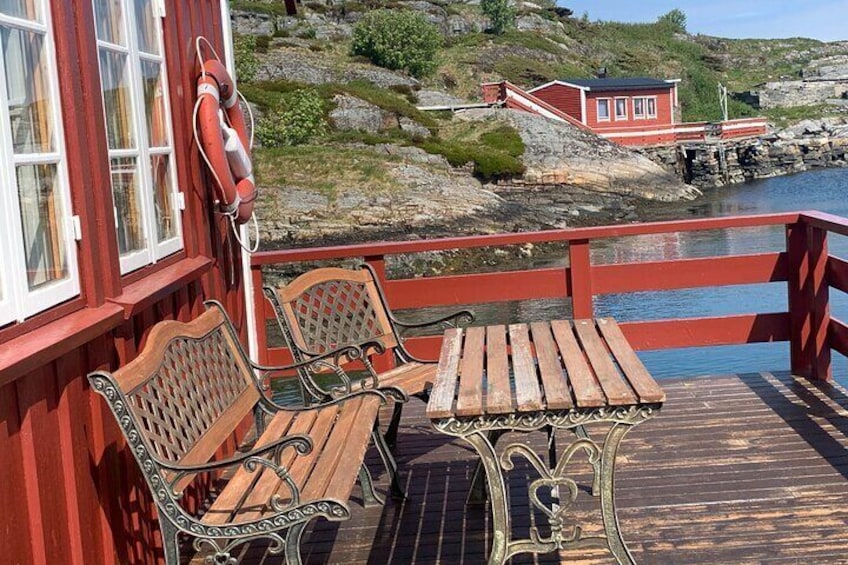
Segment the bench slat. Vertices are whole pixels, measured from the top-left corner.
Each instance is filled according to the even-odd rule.
[[[665,402],[665,394],[647,370],[630,346],[617,323],[612,319],[603,318],[598,320],[598,327],[604,336],[611,351],[632,387],[643,403]]]
[[[558,355],[558,350],[551,332],[550,324],[546,322],[533,322],[530,326],[539,366],[539,370],[544,391],[546,406],[551,409],[567,409],[572,407],[573,403]]]
[[[487,381],[486,412],[492,414],[502,414],[512,411],[512,396],[509,379],[509,372],[506,341],[506,327],[501,325],[487,327],[487,349],[486,353]]]
[[[341,501],[346,501],[350,496],[354,485],[357,479],[359,470],[364,460],[369,443],[369,437],[374,426],[365,424],[375,422],[380,406],[380,399],[376,396],[369,396],[364,399],[357,415],[358,424],[350,430],[343,448],[343,456],[336,467],[321,498],[331,498]]]
[[[461,416],[482,412],[482,388],[484,357],[485,327],[471,327],[466,330],[466,339],[464,349],[464,353],[460,362],[460,377],[459,390],[456,405],[456,414]]]
[[[578,407],[598,407],[605,405],[605,398],[602,390],[595,377],[575,336],[570,322],[562,320],[552,321],[551,325],[570,384]]]
[[[218,496],[203,518],[203,522],[212,525],[222,525],[231,521],[235,512],[241,507],[249,503],[248,499],[257,495],[262,489],[263,483],[268,483],[273,476],[274,487],[279,480],[269,469],[262,467],[253,473],[248,472],[244,467],[240,467]],[[302,433],[299,428],[303,428],[307,418],[294,418],[295,412],[281,412],[271,420],[267,427],[265,433],[255,442],[254,449],[262,447],[279,439],[288,433]]]
[[[636,404],[637,398],[619,373],[609,356],[603,341],[596,328],[593,320],[578,320],[574,322],[576,331],[591,364],[610,405],[627,405]]]
[[[515,392],[517,407],[520,412],[539,410],[543,408],[542,395],[533,357],[530,347],[530,342],[527,324],[511,324],[509,330],[512,365],[515,383]]]
[[[438,365],[438,373],[444,377],[434,385],[427,408],[427,415],[431,418],[451,417],[456,388],[460,353],[464,333],[462,329],[452,328],[446,331],[444,335],[444,341]]]

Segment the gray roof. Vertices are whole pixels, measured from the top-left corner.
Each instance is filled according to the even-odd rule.
[[[675,84],[662,80],[644,77],[624,77],[622,78],[604,78],[582,79],[562,79],[561,82],[572,84],[586,88],[591,91],[601,91],[625,89],[644,89],[671,88]]]

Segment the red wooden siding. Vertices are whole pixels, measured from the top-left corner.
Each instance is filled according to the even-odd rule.
[[[82,297],[18,325],[0,330],[0,533],[0,562],[71,564],[156,563],[160,548],[153,504],[132,456],[125,451],[122,437],[111,413],[98,395],[90,393],[85,375],[94,369],[114,369],[136,356],[153,324],[162,319],[188,320],[202,313],[204,299],[221,300],[244,336],[246,332],[239,245],[231,241],[227,221],[214,213],[206,179],[190,134],[196,69],[192,40],[199,34],[207,36],[219,52],[223,53],[219,0],[167,0],[164,33],[174,134],[174,159],[179,187],[186,197],[184,251],[129,276],[120,277],[91,0],[51,0],[70,178],[74,211],[81,216],[84,239],[79,248]],[[188,497],[191,506],[202,493],[198,491]]]
[[[582,114],[581,97],[581,90],[577,88],[555,83],[532,92],[533,95],[582,122],[585,118]]]
[[[673,99],[672,95],[673,89],[650,89],[592,92],[587,92],[587,124],[598,133],[602,132],[606,129],[613,129],[625,126],[637,126],[642,127],[668,125],[673,124]],[[633,119],[633,97],[651,97],[656,96],[657,102],[657,118]],[[599,121],[597,117],[597,102],[599,98],[610,98],[610,113],[611,119],[607,121]],[[627,120],[615,119],[614,98],[627,98]]]

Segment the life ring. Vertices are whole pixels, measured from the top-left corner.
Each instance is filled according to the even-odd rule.
[[[249,139],[245,119],[238,102],[239,98],[233,82],[224,65],[216,59],[208,59],[202,63],[197,85],[196,126],[199,130],[200,146],[217,182],[216,195],[225,213],[231,216],[237,224],[244,224],[251,218],[257,194],[252,168]]]

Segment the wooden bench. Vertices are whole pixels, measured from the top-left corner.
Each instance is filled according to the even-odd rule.
[[[298,408],[280,406],[264,395],[262,381],[270,372],[294,369],[310,372],[307,365],[273,368],[254,366],[245,353],[230,321],[220,304],[207,302],[207,311],[189,324],[169,320],[155,325],[144,349],[136,359],[114,373],[96,372],[88,376],[94,390],[104,396],[115,416],[149,486],[158,511],[167,564],[179,564],[178,534],[195,537],[194,548],[213,550],[215,563],[227,563],[232,550],[244,543],[259,538],[270,540],[272,552],[285,552],[287,564],[301,563],[299,544],[306,522],[320,516],[337,522],[351,516],[347,504],[358,478],[364,505],[382,502],[374,489],[363,457],[372,439],[384,461],[395,464],[376,425],[379,407],[387,401],[385,391],[359,390],[345,397]],[[184,489],[200,475],[216,477],[228,468],[236,470],[202,518],[190,514],[179,504]],[[252,412],[261,433],[251,449],[223,460],[214,460],[215,454]],[[341,354],[363,355],[356,347],[310,359],[325,362]]]
[[[342,358],[342,363],[356,360],[364,363],[368,377],[355,384],[343,379],[333,385],[320,385],[307,371],[300,371],[302,387],[309,397],[317,401],[350,393],[362,388],[397,388],[426,402],[435,376],[437,360],[424,360],[412,355],[404,346],[401,331],[441,324],[448,327],[456,326],[460,322],[471,323],[474,318],[470,311],[463,310],[435,319],[415,323],[405,322],[395,317],[387,301],[373,269],[366,264],[355,270],[336,268],[322,268],[309,271],[280,288],[264,287],[265,293],[273,307],[277,321],[295,360],[301,362],[315,358],[330,350],[346,346],[355,346],[374,341],[393,353],[397,366],[389,371],[378,373],[367,357],[360,359]],[[389,445],[394,447],[403,404],[401,400],[395,403],[393,415],[385,436]]]

